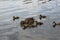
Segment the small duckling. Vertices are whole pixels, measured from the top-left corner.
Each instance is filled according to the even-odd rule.
[[[37,22],[37,25],[43,25],[43,23],[41,22]]]
[[[19,19],[19,18],[20,17],[16,16],[17,17],[13,16],[13,21],[16,21],[14,20]]]
[[[26,18],[25,21],[27,23],[30,25],[34,23],[34,18],[33,17],[31,18]]]
[[[24,21],[21,21],[20,24],[24,31],[26,28],[28,28],[28,24]]]
[[[58,25],[60,25],[60,21],[59,23],[56,23],[54,20],[53,24],[53,28],[54,28]]]
[[[23,27],[25,23],[25,21],[21,21],[20,23],[21,27]]]
[[[46,16],[40,15],[40,21],[42,18],[46,18]]]
[[[34,23],[30,25],[29,24],[29,28],[33,28],[37,27],[37,22],[35,20]]]
[[[28,25],[26,23],[23,28],[23,30],[27,29],[28,27]]]

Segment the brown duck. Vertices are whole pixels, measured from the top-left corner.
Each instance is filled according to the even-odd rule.
[[[20,24],[24,31],[26,28],[28,28],[28,24],[24,21],[21,21]]]
[[[30,25],[34,23],[34,18],[32,17],[30,18],[26,18],[25,21],[27,23]]]

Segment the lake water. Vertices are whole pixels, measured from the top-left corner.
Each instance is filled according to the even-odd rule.
[[[10,1],[6,1],[4,2],[0,2],[1,6],[0,4],[0,40],[60,40],[60,26],[56,26],[56,28],[53,28],[52,25],[53,25],[52,22],[55,21],[60,22],[60,4],[59,6],[60,3],[58,3],[58,7],[54,1],[48,2],[44,4],[36,5],[38,6],[34,5],[34,7],[31,3],[30,5],[32,6],[27,5],[23,5],[22,2],[18,1],[13,1],[15,2]],[[23,19],[27,18],[29,17],[33,17],[38,21],[40,21],[44,23],[42,26],[38,26],[37,28],[28,29],[24,30],[20,27],[19,23],[21,22],[19,21],[25,20]],[[39,20],[39,16],[40,14],[48,16],[46,17],[48,18],[41,20]],[[15,21],[12,20],[13,15],[14,16],[18,16],[21,18]]]

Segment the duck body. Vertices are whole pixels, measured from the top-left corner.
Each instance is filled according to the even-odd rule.
[[[14,20],[19,19],[19,18],[20,17],[16,16],[17,17],[13,16],[13,21],[16,21]]]
[[[40,15],[40,21],[42,18],[46,18],[46,16]]]
[[[54,20],[53,24],[53,28],[54,28],[58,25],[60,25],[60,21],[59,23],[56,23]]]

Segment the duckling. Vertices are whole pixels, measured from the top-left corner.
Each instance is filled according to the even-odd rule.
[[[23,30],[27,29],[28,27],[28,25],[26,23],[23,28]]]
[[[41,22],[37,22],[37,25],[43,25],[43,23]]]
[[[40,21],[42,18],[46,18],[46,16],[40,15]]]
[[[37,27],[37,22],[35,20],[33,24],[27,24],[29,29],[36,27]]]
[[[33,17],[31,18],[26,18],[25,21],[27,23],[30,25],[34,23],[34,18]]]
[[[26,28],[28,28],[28,24],[24,21],[21,21],[20,24],[24,31]]]
[[[25,21],[21,21],[20,23],[21,27],[23,27],[25,23]]]
[[[19,19],[19,18],[20,17],[16,16],[17,17],[13,16],[13,21],[16,21],[14,20]]]
[[[60,25],[60,21],[59,23],[56,23],[54,20],[53,24],[53,28],[54,28],[58,25]]]

